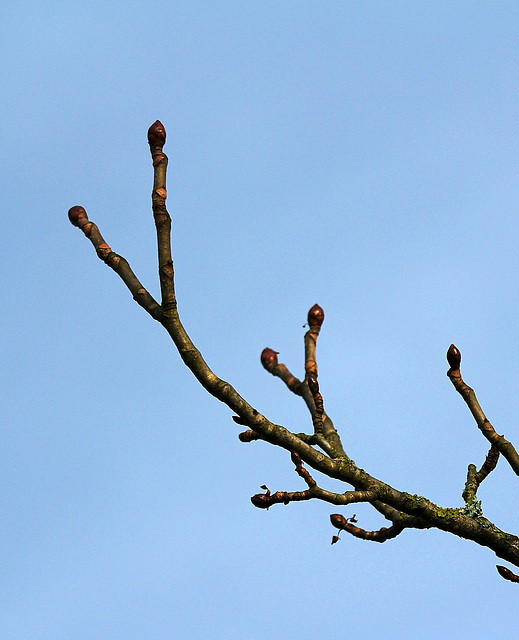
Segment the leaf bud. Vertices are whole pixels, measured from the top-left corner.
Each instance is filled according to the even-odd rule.
[[[164,125],[158,120],[153,124],[151,125],[148,131],[148,141],[151,146],[158,147],[162,148],[165,143],[166,139],[166,133]]]
[[[459,369],[461,361],[461,353],[454,344],[451,344],[447,352],[447,360],[449,364],[451,369]]]
[[[261,354],[261,362],[264,368],[268,370],[274,366],[278,365],[278,360],[277,356],[279,352],[277,352],[270,348],[265,348]]]
[[[71,223],[75,226],[79,226],[79,220],[84,219],[88,220],[87,214],[85,210],[82,206],[77,205],[70,208],[68,212],[68,216]]]
[[[250,499],[252,503],[255,507],[264,509],[268,509],[270,505],[269,496],[265,494],[255,494],[255,495],[250,498]]]
[[[254,440],[258,440],[258,436],[253,430],[249,429],[247,431],[241,432],[238,436],[239,440],[244,443],[248,443]]]
[[[333,514],[331,515],[330,516],[330,520],[333,526],[340,530],[344,529],[346,527],[347,521],[345,517],[343,515],[339,514]]]
[[[312,306],[313,307],[309,310],[307,320],[310,327],[316,326],[321,327],[324,320],[324,311],[317,303]]]

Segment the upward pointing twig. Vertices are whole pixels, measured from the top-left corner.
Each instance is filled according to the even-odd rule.
[[[162,306],[165,311],[171,308],[176,308],[176,300],[174,282],[174,272],[171,248],[171,218],[166,207],[167,190],[166,185],[166,179],[168,159],[163,149],[166,139],[166,131],[161,122],[157,120],[148,130],[148,140],[153,161],[154,175],[154,181],[152,195],[152,206],[157,235],[157,241],[159,268],[159,276],[162,299]]]
[[[460,370],[461,358],[461,354],[455,345],[451,344],[447,353],[447,359],[450,366],[447,375],[455,388],[460,394],[469,408],[480,430],[487,440],[505,457],[516,474],[519,475],[519,456],[513,445],[501,435],[497,434],[494,428],[485,415],[476,397],[474,390],[466,384],[462,378]]]

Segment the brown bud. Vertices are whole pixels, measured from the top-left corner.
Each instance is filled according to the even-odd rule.
[[[314,304],[310,310],[309,309],[307,320],[310,327],[314,326],[321,327],[324,320],[324,311],[318,304]]]
[[[251,501],[254,506],[258,508],[267,509],[268,509],[270,505],[269,496],[265,494],[255,494],[255,495],[251,497]]]
[[[340,514],[333,514],[331,515],[330,516],[330,520],[333,526],[340,530],[345,528],[347,521],[345,517]]]
[[[246,443],[259,439],[258,436],[253,430],[249,429],[248,431],[242,432],[238,435],[240,441]]]
[[[300,454],[297,451],[293,450],[291,452],[291,459],[294,464],[294,465],[298,466],[301,465],[302,461]]]
[[[333,536],[332,537],[332,541],[331,543],[332,545],[336,543],[340,540],[339,536],[335,535]]]
[[[461,361],[461,353],[454,344],[451,344],[447,352],[447,360],[449,364],[451,369],[459,369]]]
[[[315,377],[311,375],[307,377],[307,383],[310,390],[313,396],[314,396],[319,393],[319,384],[316,377]]]
[[[164,125],[158,120],[152,125],[151,125],[148,131],[148,141],[150,146],[161,147],[165,144],[166,138],[166,133]]]
[[[268,370],[272,367],[278,364],[278,360],[277,356],[279,352],[277,352],[270,348],[265,348],[261,354],[261,362],[264,368]]]
[[[79,219],[89,219],[85,210],[82,206],[76,205],[69,209],[68,214],[69,219],[71,223],[75,226],[79,226]]]

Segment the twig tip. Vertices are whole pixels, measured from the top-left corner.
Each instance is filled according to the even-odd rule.
[[[342,530],[346,527],[347,521],[345,517],[343,515],[339,514],[331,514],[330,517],[331,524],[335,527],[340,530]]]
[[[82,206],[77,205],[70,208],[68,212],[68,216],[71,223],[75,226],[79,226],[79,220],[84,219],[88,220],[87,214],[85,210]]]
[[[278,364],[278,360],[277,356],[279,352],[277,352],[270,348],[264,348],[261,354],[261,362],[263,366],[266,370],[270,370],[270,368]]]

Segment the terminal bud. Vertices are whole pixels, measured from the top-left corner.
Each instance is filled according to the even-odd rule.
[[[71,223],[75,226],[79,226],[79,220],[84,219],[88,220],[87,214],[85,210],[82,206],[77,205],[70,208],[68,212],[68,216]]]
[[[324,320],[324,311],[318,304],[314,304],[308,313],[307,321],[310,327],[316,326],[321,327]]]
[[[343,515],[339,514],[333,514],[331,515],[330,516],[330,520],[333,526],[340,530],[344,529],[346,527],[347,521],[345,517]]]
[[[461,353],[454,344],[451,344],[447,352],[447,360],[451,369],[455,369],[455,370],[460,368],[461,358]]]
[[[278,364],[278,360],[277,356],[279,352],[277,352],[270,348],[265,348],[261,354],[261,362],[264,368],[267,370]]]
[[[157,147],[161,147],[165,144],[166,138],[166,133],[164,125],[158,120],[152,125],[151,125],[148,131],[148,141],[151,146]]]

